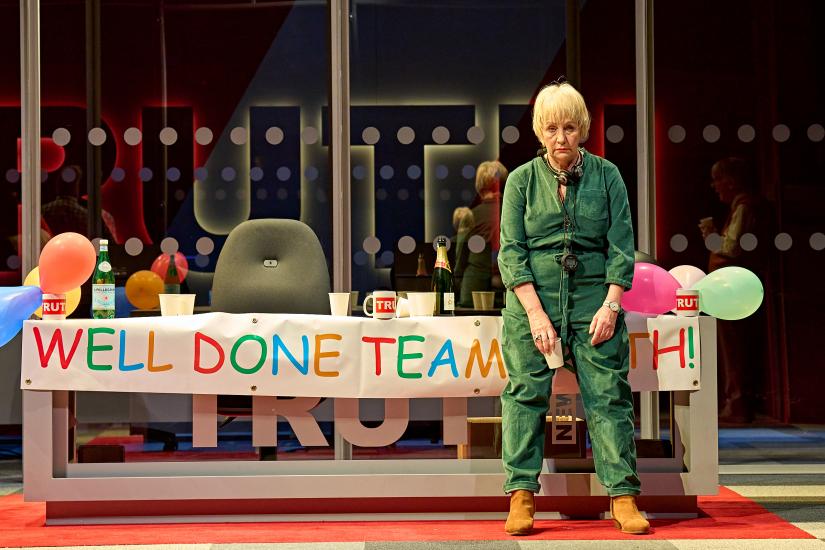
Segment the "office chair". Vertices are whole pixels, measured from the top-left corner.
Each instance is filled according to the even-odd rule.
[[[212,287],[212,311],[232,313],[280,313],[329,314],[330,278],[325,255],[317,237],[311,228],[300,221],[288,219],[257,219],[243,222],[231,231],[220,253],[215,269]],[[220,427],[225,426],[239,416],[251,416],[252,402],[251,396],[218,396],[218,414],[227,417]],[[270,456],[274,454],[274,449],[266,449]]]
[[[212,288],[214,273],[210,272],[205,272],[195,271],[190,269],[185,279],[185,283],[190,293],[196,294],[195,306],[201,306],[210,305],[209,295]]]
[[[216,265],[212,287],[212,310],[231,313],[284,313],[329,314],[330,278],[325,256],[317,237],[311,228],[300,221],[287,219],[258,219],[243,222],[231,231],[221,251]]]

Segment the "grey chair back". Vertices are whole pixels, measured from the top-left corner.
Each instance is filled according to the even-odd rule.
[[[212,311],[235,313],[286,313],[329,314],[330,279],[325,256],[317,237],[311,228],[300,221],[288,219],[257,219],[243,222],[231,231],[220,253],[215,270],[212,288]]]
[[[190,293],[196,294],[196,305],[210,305],[209,294],[211,290],[214,276],[214,272],[205,272],[195,271],[190,269],[187,274],[185,281]]]

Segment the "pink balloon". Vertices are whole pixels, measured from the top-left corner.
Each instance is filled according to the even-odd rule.
[[[676,308],[676,291],[680,286],[679,282],[667,271],[656,265],[641,262],[635,264],[634,276],[632,289],[624,294],[622,298],[622,306],[624,310],[650,314],[661,314]]]
[[[39,261],[40,275],[40,288],[47,293],[66,293],[82,285],[93,274],[96,263],[96,253],[93,244],[83,235],[72,232],[66,232],[58,235],[49,240],[42,250]]]
[[[153,262],[150,270],[159,275],[163,279],[165,278],[167,270],[169,266],[169,254],[160,254]],[[183,282],[188,272],[188,262],[186,258],[179,250],[175,255],[175,265],[177,269],[179,281]]]

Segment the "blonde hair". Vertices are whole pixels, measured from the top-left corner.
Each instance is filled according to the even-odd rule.
[[[566,82],[561,84],[552,84],[545,87],[539,92],[535,100],[533,112],[533,130],[540,143],[544,143],[542,139],[543,131],[549,123],[562,124],[569,120],[577,124],[580,132],[580,141],[585,141],[589,133],[591,119],[583,97],[573,86]]]
[[[495,160],[493,161],[486,161],[481,163],[476,170],[475,185],[476,190],[480,195],[488,191],[498,191],[503,186],[508,175],[508,171],[501,162]]]
[[[453,227],[459,233],[468,232],[474,225],[474,217],[470,208],[463,206],[455,209],[453,213]]]

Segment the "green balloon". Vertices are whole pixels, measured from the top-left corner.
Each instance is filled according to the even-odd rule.
[[[722,268],[712,272],[695,284],[693,288],[700,292],[700,307],[703,312],[714,317],[725,320],[738,320],[749,316],[755,312],[762,303],[764,291],[761,281],[754,273],[744,268],[734,266]]]
[[[655,265],[659,265],[654,257],[642,251],[636,250],[635,253],[635,263],[647,263]]]

